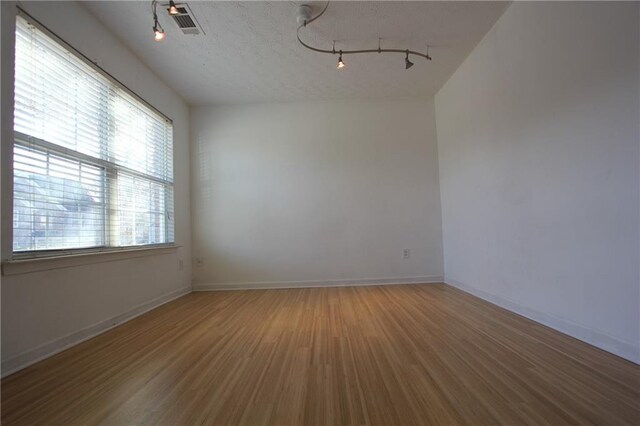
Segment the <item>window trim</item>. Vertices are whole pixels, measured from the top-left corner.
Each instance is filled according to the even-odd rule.
[[[10,258],[2,260],[1,267],[1,275],[9,275],[75,266],[106,261],[125,259],[132,254],[136,257],[174,252],[180,247],[175,241],[164,243],[127,246],[111,246],[107,245],[85,248],[81,248],[21,251],[13,252],[13,225],[12,225]],[[175,176],[169,181],[145,174],[114,163],[72,150],[68,148],[14,130],[12,125],[13,140],[11,141],[12,153],[15,146],[34,147],[69,159],[80,160],[98,167],[104,168],[107,173],[111,171],[121,171],[127,174],[172,187],[175,195]],[[92,60],[55,33],[19,6],[16,6],[16,20],[19,16],[52,39],[73,55],[109,81],[160,116],[173,127],[173,120],[166,115]],[[9,217],[13,218],[13,204],[14,196],[12,190],[12,197]],[[13,161],[11,167],[11,179],[13,187],[14,175]],[[104,260],[86,261],[95,257],[105,257]],[[39,264],[50,265],[54,267],[39,267]],[[106,255],[119,255],[115,258]],[[175,198],[173,210],[175,216]],[[174,234],[175,232],[175,217],[174,218]],[[175,142],[172,137],[171,144]],[[54,266],[59,264],[63,266]]]
[[[117,247],[106,250],[84,249],[74,249],[72,253],[61,253],[66,250],[60,250],[54,255],[26,258],[15,258],[11,260],[3,261],[1,265],[2,270],[0,275],[7,276],[32,273],[58,269],[69,268],[99,263],[129,260],[141,257],[163,255],[176,253],[182,246],[172,243],[167,244],[139,246]]]

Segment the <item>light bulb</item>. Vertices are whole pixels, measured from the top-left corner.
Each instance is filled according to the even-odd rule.
[[[162,41],[165,37],[165,31],[160,28],[155,27],[154,30],[154,40],[157,41]]]
[[[343,68],[347,65],[342,61],[342,55],[340,55],[339,58],[337,65],[337,67],[338,69]]]
[[[168,11],[169,15],[177,15],[180,13],[173,0],[172,0],[169,2],[169,6]]]

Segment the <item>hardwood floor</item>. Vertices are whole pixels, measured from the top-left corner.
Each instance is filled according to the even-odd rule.
[[[431,284],[363,287],[193,293],[2,380],[2,424],[208,424],[287,425],[310,424],[350,425],[485,424],[640,424],[640,367],[448,286]]]

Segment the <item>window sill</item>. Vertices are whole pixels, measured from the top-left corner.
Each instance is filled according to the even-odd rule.
[[[2,276],[25,274],[56,269],[76,267],[92,264],[125,260],[141,257],[161,255],[174,253],[182,246],[174,245],[169,246],[132,248],[128,249],[96,252],[82,253],[67,255],[24,259],[5,261],[2,262]]]

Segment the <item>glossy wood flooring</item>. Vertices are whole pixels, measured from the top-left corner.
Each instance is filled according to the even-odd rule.
[[[640,367],[542,326],[445,285],[406,285],[394,286],[192,293],[115,329],[2,380],[2,425],[16,424],[160,424],[279,425],[324,424],[330,425],[519,424],[640,424]]]

